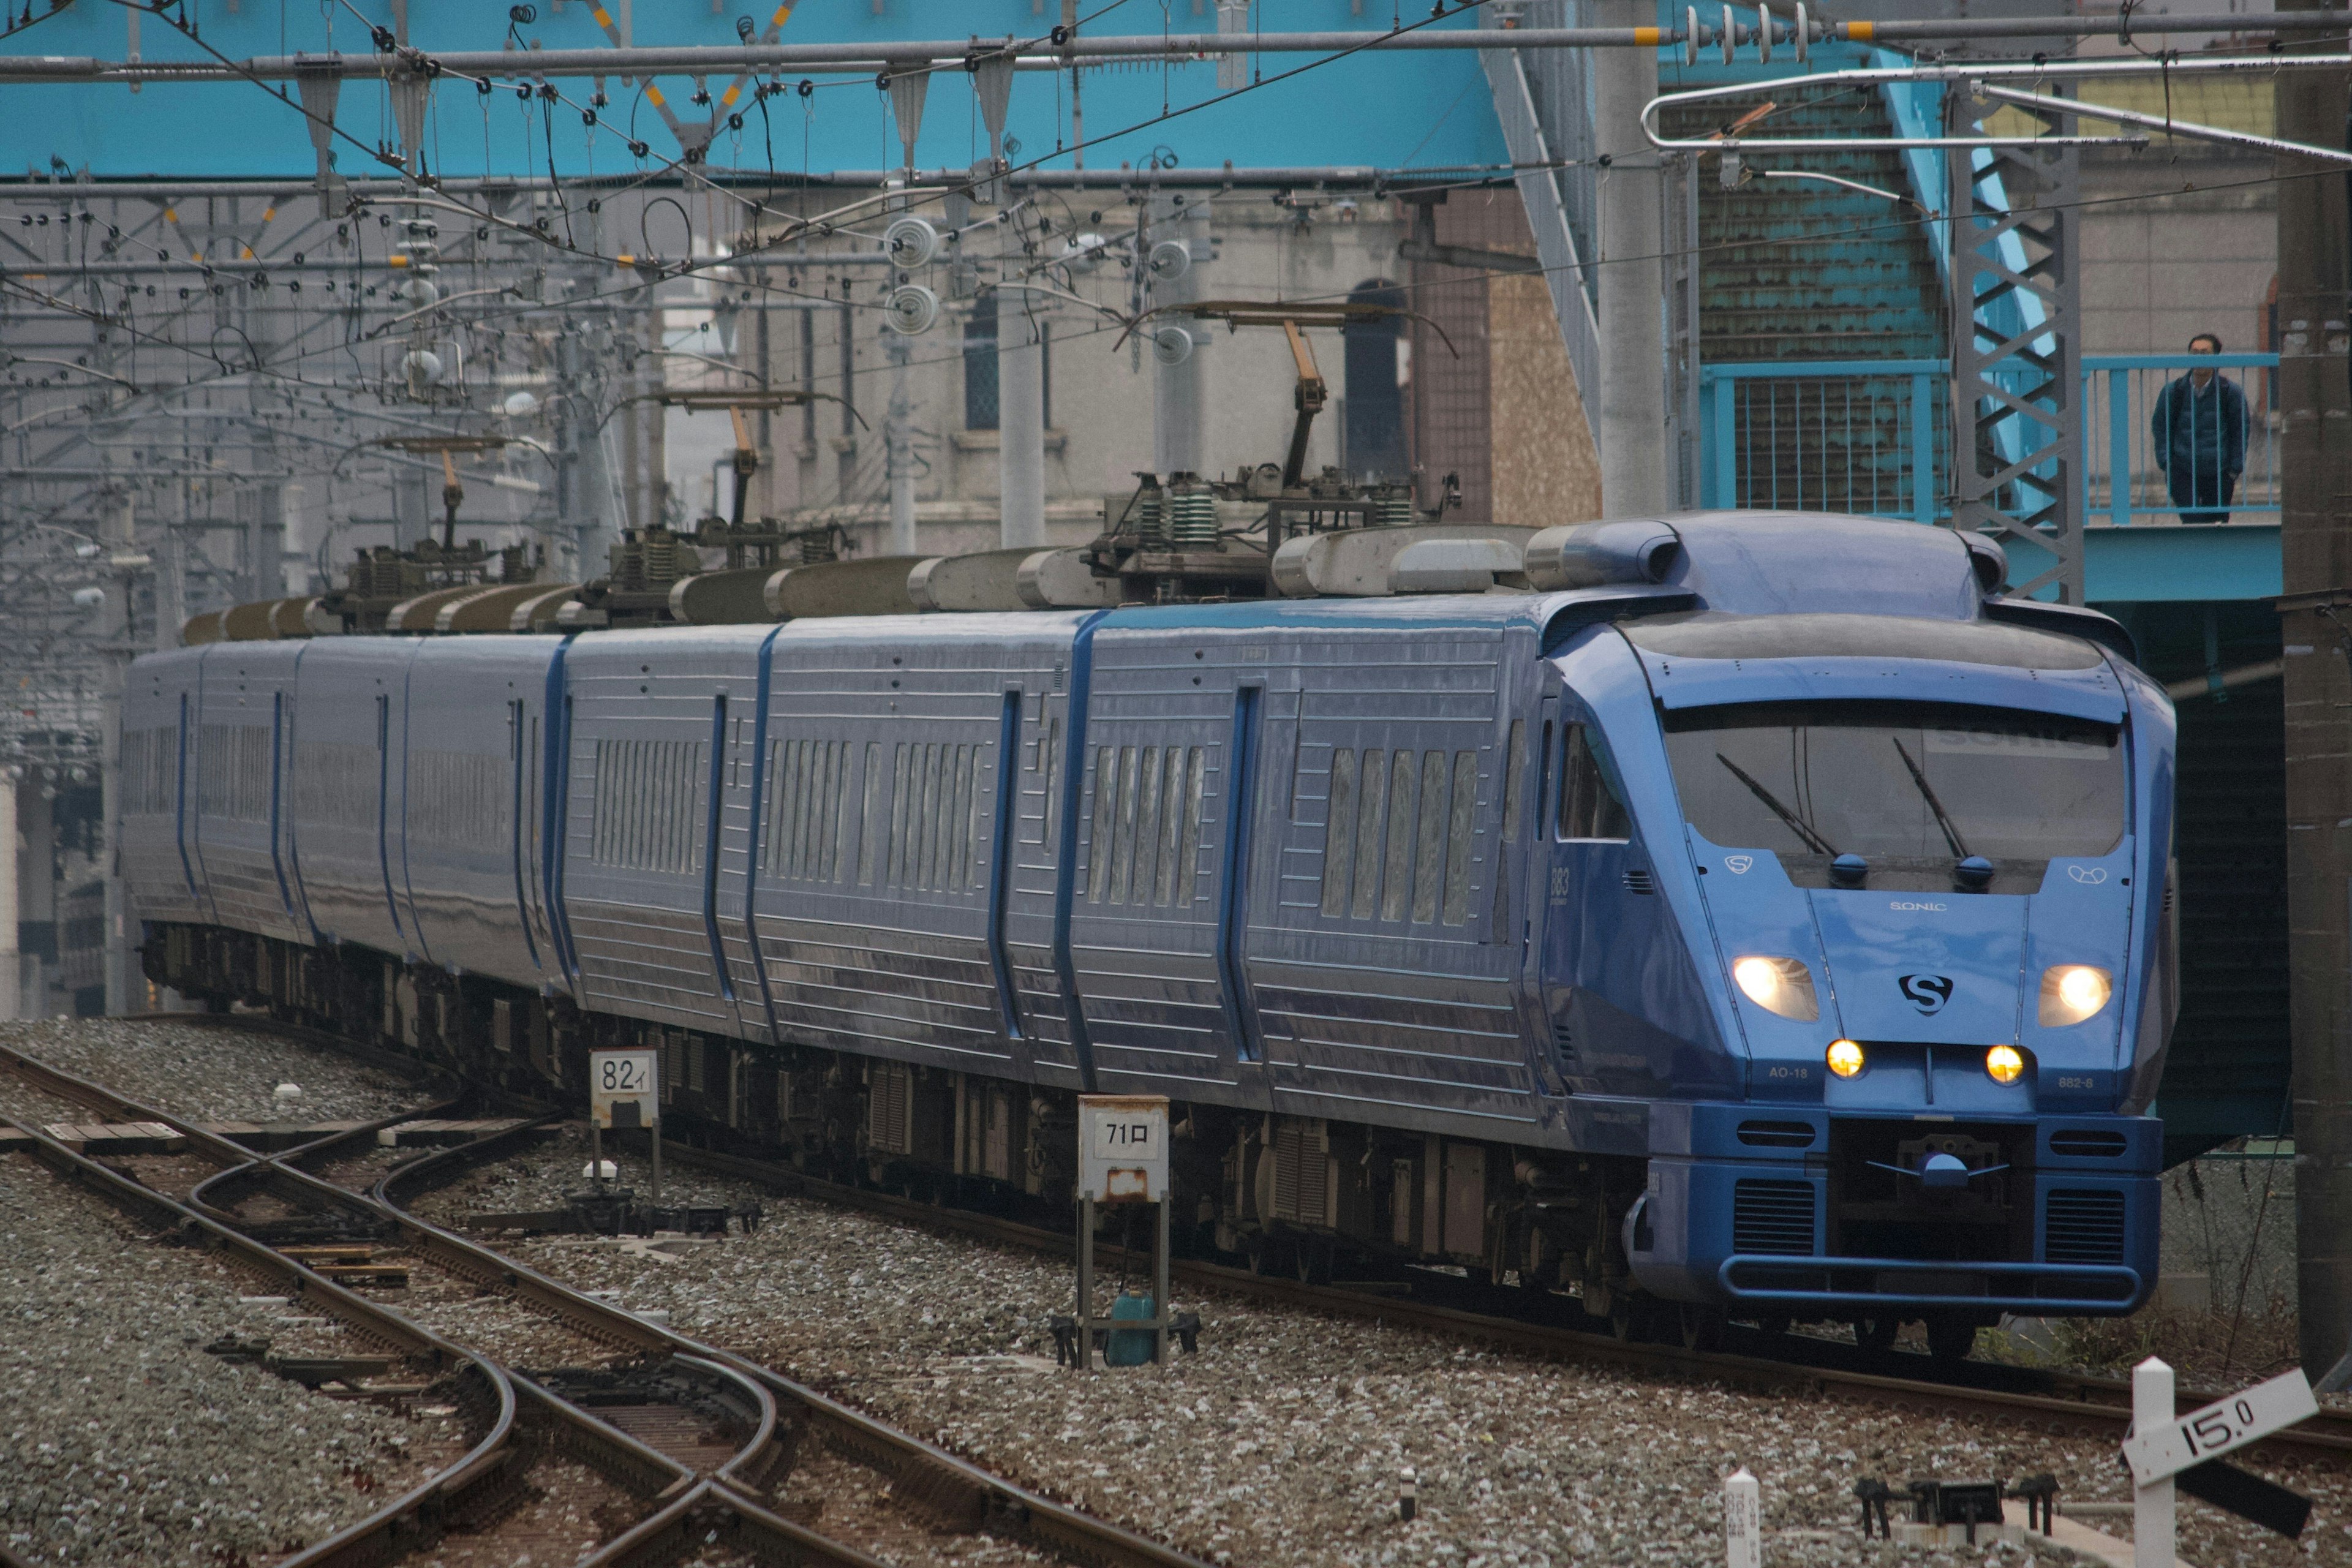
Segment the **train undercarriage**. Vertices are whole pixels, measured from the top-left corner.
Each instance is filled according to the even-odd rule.
[[[142,952],[147,978],[216,1012],[240,1004],[463,1073],[528,1100],[585,1099],[591,1050],[628,1047],[661,1052],[664,1137],[725,1152],[782,1163],[815,1177],[984,1209],[1055,1227],[1068,1224],[1076,1171],[1076,1100],[1070,1092],[811,1047],[757,1045],[659,1024],[577,1010],[569,1001],[352,946],[314,947],[215,927],[155,923]],[[1621,1335],[1711,1343],[1725,1323],[1722,1310],[1654,1299],[1632,1280],[1622,1228],[1645,1184],[1644,1162],[1180,1102],[1171,1106],[1172,1236],[1177,1251],[1313,1282],[1436,1267],[1481,1284],[1574,1295],[1585,1313]],[[1932,1348],[1964,1354],[1979,1322],[1958,1314],[1926,1320]],[[1898,1322],[1865,1317],[1853,1324],[1863,1343],[1890,1342]]]

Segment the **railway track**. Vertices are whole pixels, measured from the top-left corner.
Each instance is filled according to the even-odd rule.
[[[378,1346],[467,1413],[473,1445],[460,1459],[361,1522],[288,1560],[283,1568],[324,1568],[393,1561],[453,1535],[497,1531],[517,1517],[530,1472],[565,1464],[585,1468],[628,1501],[630,1522],[580,1562],[583,1567],[672,1562],[691,1544],[777,1563],[879,1564],[863,1547],[798,1523],[768,1507],[770,1488],[814,1447],[885,1477],[891,1499],[929,1530],[1005,1537],[1071,1563],[1108,1568],[1202,1568],[1194,1559],[1031,1492],[748,1360],[703,1344],[571,1288],[406,1212],[394,1196],[483,1156],[469,1145],[423,1155],[356,1192],[305,1170],[373,1144],[376,1130],[419,1115],[415,1109],[271,1155],[257,1152],[3,1047],[0,1071],[115,1120],[161,1123],[218,1168],[178,1198],[20,1122],[30,1152],[47,1166],[183,1239],[206,1247]],[[264,1194],[283,1208],[328,1215],[385,1234],[405,1254],[487,1294],[527,1307],[613,1353],[605,1363],[532,1376],[365,1296],[268,1244],[235,1210]],[[525,1121],[479,1142],[501,1146],[531,1130]]]
[[[1976,1421],[1998,1428],[2119,1441],[2130,1424],[2130,1387],[2125,1380],[1974,1362],[1934,1365],[1920,1376],[1892,1363],[1918,1358],[1789,1335],[1741,1334],[1732,1349],[1710,1351],[1625,1340],[1533,1314],[1544,1311],[1589,1322],[1569,1297],[1537,1299],[1490,1289],[1485,1295],[1517,1297],[1508,1311],[1492,1310],[1459,1282],[1429,1272],[1411,1288],[1452,1296],[1451,1301],[1390,1293],[1397,1280],[1366,1282],[1374,1289],[1307,1283],[1196,1259],[1179,1258],[1172,1276],[1184,1284],[1254,1300],[1426,1331],[1539,1357],[1626,1368],[1662,1377],[1717,1383],[1751,1392],[1813,1397]],[[665,1139],[667,1159],[763,1184],[775,1192],[863,1211],[915,1226],[1066,1256],[1076,1248],[1070,1233],[825,1180],[779,1163],[700,1148],[682,1140]],[[2352,1465],[2352,1414],[2326,1411],[2258,1445],[2253,1457],[2293,1459],[2336,1469]],[[222,1023],[253,1024],[336,1049],[341,1037],[307,1026],[236,1015]],[[444,1154],[474,1163],[496,1157],[522,1130]],[[2183,1387],[2177,1403],[2184,1412],[2218,1399],[2222,1391]],[[1119,1248],[1097,1243],[1097,1260],[1115,1263],[1126,1257]],[[363,1058],[381,1064],[401,1060],[362,1047]]]

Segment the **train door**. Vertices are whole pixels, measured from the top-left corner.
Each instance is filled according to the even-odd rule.
[[[1265,1052],[1244,952],[1248,931],[1254,831],[1259,815],[1258,781],[1263,771],[1265,687],[1243,684],[1234,692],[1231,739],[1227,752],[1229,777],[1223,794],[1222,852],[1218,888],[1216,951],[1221,994],[1237,1061],[1261,1061]]]
[[[1546,688],[1539,700],[1534,743],[1531,824],[1518,826],[1523,837],[1509,846],[1526,868],[1517,933],[1521,993],[1538,1025],[1529,1037],[1544,1042],[1538,1054],[1552,1070],[1537,1074],[1538,1084],[1556,1093],[1566,1087],[1565,1067],[1555,1050],[1544,984],[1547,923],[1550,910],[1550,888],[1556,858],[1552,813],[1549,807],[1561,707],[1559,681],[1547,667]]]
[[[515,697],[508,704],[510,801],[509,805],[510,842],[509,847],[518,919],[524,931],[526,949],[534,969],[544,978],[551,967],[542,910],[537,896],[538,836],[536,804],[536,720],[530,715],[528,699]]]

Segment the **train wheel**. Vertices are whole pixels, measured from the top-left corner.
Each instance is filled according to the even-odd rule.
[[[1629,1291],[1612,1292],[1607,1315],[1610,1330],[1613,1337],[1622,1342],[1632,1342],[1639,1337],[1638,1330],[1642,1323]]]
[[[1272,1276],[1283,1273],[1287,1266],[1286,1246],[1277,1239],[1261,1235],[1249,1238],[1245,1244],[1245,1257],[1251,1272],[1260,1276]]]
[[[1679,1304],[1679,1325],[1682,1342],[1686,1350],[1701,1353],[1711,1353],[1720,1348],[1725,1318],[1718,1309],[1700,1304],[1685,1302]]]
[[[1978,1325],[1969,1318],[1956,1314],[1931,1314],[1927,1320],[1927,1333],[1931,1358],[1939,1363],[1955,1363],[1966,1360],[1973,1350],[1978,1332]]]
[[[1865,1350],[1880,1352],[1891,1349],[1900,1326],[1900,1320],[1892,1316],[1874,1316],[1854,1320],[1853,1327],[1857,1345]]]
[[[1299,1241],[1292,1250],[1292,1268],[1296,1277],[1302,1284],[1325,1285],[1330,1282],[1333,1273],[1332,1246],[1328,1240],[1311,1237]]]

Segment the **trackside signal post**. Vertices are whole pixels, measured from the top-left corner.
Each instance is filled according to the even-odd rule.
[[[657,1205],[660,1198],[661,1154],[657,1052],[648,1049],[593,1050],[590,1056],[592,1161],[600,1176],[603,1169],[602,1133],[604,1130],[648,1129],[651,1138],[651,1173],[649,1205]]]
[[[1153,1361],[1165,1361],[1170,1326],[1171,1214],[1169,1101],[1164,1096],[1079,1096],[1079,1225],[1077,1243],[1076,1368],[1094,1369],[1093,1334],[1097,1327],[1153,1333]],[[1155,1206],[1152,1312],[1144,1318],[1096,1317],[1093,1312],[1094,1241],[1098,1205],[1148,1203]]]

